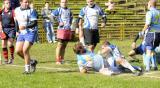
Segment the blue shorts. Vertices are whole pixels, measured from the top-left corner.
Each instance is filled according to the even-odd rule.
[[[34,30],[24,30],[22,31],[21,31],[17,38],[17,42],[20,42],[27,41],[31,43],[34,43],[36,34],[36,31]]]
[[[136,48],[134,50],[136,54],[138,54],[142,55],[145,51],[145,45],[141,44]]]
[[[147,33],[145,40],[145,43],[146,49],[152,50],[156,48],[155,47],[159,46],[160,42],[160,32],[156,32],[154,33]]]

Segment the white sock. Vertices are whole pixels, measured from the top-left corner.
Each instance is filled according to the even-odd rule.
[[[129,63],[125,60],[124,59],[124,63],[120,64],[126,68],[130,69],[133,73],[135,70],[130,64],[131,63]]]
[[[30,65],[25,65],[25,71],[28,72],[30,71]]]

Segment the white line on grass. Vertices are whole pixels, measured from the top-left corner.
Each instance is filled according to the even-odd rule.
[[[153,72],[149,72],[143,74],[145,75],[150,75],[158,73],[160,73],[160,71],[155,71]]]
[[[59,68],[55,67],[57,68],[53,67],[52,68],[50,67],[36,67],[40,69],[53,70],[64,71],[68,71],[75,70],[75,69],[61,68]],[[155,71],[157,72],[152,72],[146,73],[140,77],[149,78],[155,78],[160,79],[160,77],[156,76],[149,76],[152,74],[159,73],[159,71]],[[7,66],[20,67],[21,68],[25,66],[17,65],[5,65]],[[118,76],[126,76],[131,74],[121,74]]]
[[[76,70],[74,69],[63,68],[59,68],[55,67],[57,68],[51,67],[38,67],[38,66],[36,67],[40,69],[53,70],[66,71],[67,71]],[[21,68],[25,66],[17,65],[5,65],[7,66],[20,67],[21,67]]]
[[[160,79],[160,77],[156,76],[143,76],[141,77],[153,78]]]

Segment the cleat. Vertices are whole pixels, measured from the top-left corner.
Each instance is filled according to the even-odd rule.
[[[31,72],[24,71],[22,74],[29,75],[27,74],[31,74]]]
[[[57,65],[61,65],[63,63],[59,62],[56,62]]]
[[[56,43],[58,41],[53,41],[53,43]]]
[[[158,67],[154,67],[154,71],[157,71],[158,69]]]
[[[145,70],[145,73],[148,73],[149,71],[150,70]]]
[[[135,76],[139,76],[143,74],[139,71],[134,71],[133,74]]]
[[[14,60],[15,59],[10,59],[8,63],[8,64],[12,64]]]
[[[4,64],[8,64],[8,61],[4,61]]]
[[[38,64],[37,60],[31,60],[30,64],[31,62],[31,72],[35,72],[36,70],[36,65]]]

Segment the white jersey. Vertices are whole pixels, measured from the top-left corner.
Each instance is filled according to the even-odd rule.
[[[21,7],[19,7],[15,9],[15,18],[18,22],[18,25],[21,26],[27,26],[27,23],[28,25],[30,21],[32,21],[37,20],[37,16],[35,12],[33,10],[29,9],[22,10]]]

